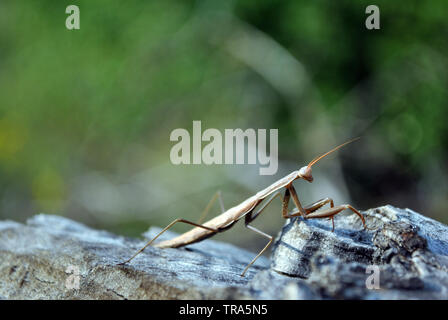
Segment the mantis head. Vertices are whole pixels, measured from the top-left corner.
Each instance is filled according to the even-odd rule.
[[[320,160],[324,158],[340,148],[346,145],[359,139],[361,137],[357,137],[342,144],[332,149],[324,154],[317,157],[312,160],[308,165],[301,168],[300,167],[299,173],[299,177],[310,182],[314,181],[313,180],[312,171],[312,166]]]
[[[299,172],[299,176],[304,179],[310,182],[314,181],[313,180],[312,171],[311,166],[305,166],[301,168],[300,168]]]

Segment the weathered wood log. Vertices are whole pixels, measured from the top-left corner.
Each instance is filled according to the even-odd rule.
[[[331,223],[323,220],[290,219],[280,233],[273,249],[271,266],[268,258],[261,257],[243,278],[240,273],[255,254],[228,244],[209,239],[185,248],[165,249],[149,247],[129,264],[122,266],[118,265],[147,241],[118,236],[108,232],[95,230],[65,218],[51,215],[37,215],[23,224],[11,221],[0,221],[0,297],[7,299],[244,299],[319,299],[323,298],[388,299],[420,298],[429,299],[448,299],[448,227],[412,211],[386,206],[364,212],[369,228],[376,229],[364,231],[357,217],[343,214],[336,217],[336,231],[331,233]],[[371,268],[379,272],[379,289],[375,289],[378,284],[369,280]],[[152,228],[144,235],[150,239],[160,229]],[[163,238],[173,237],[173,233],[167,232]]]
[[[298,218],[289,221],[284,227],[275,244],[272,260],[272,269],[285,275],[303,278],[324,297],[335,298],[375,298],[398,299],[410,298],[437,299],[448,299],[448,226],[423,216],[409,209],[399,209],[389,205],[364,212],[369,230],[364,230],[358,216],[351,214],[340,214],[335,220],[336,229],[332,232],[331,221],[319,220],[305,220]],[[370,280],[374,280],[374,269],[378,275],[377,286],[380,290],[375,290]]]

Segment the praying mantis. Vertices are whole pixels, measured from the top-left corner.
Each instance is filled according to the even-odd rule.
[[[348,141],[315,158],[307,165],[275,182],[239,204],[225,211],[220,197],[222,213],[214,218],[202,224],[190,221],[180,218],[174,220],[162,230],[150,241],[130,258],[119,265],[128,263],[149,246],[166,231],[178,223],[185,223],[194,226],[194,228],[174,238],[157,243],[153,246],[160,248],[176,248],[185,246],[193,243],[198,242],[230,229],[234,224],[243,218],[246,227],[251,230],[270,240],[266,245],[246,267],[241,274],[243,277],[252,264],[269,248],[275,238],[250,225],[276,197],[281,196],[281,189],[285,189],[282,201],[282,217],[286,219],[298,216],[308,219],[322,219],[329,218],[332,222],[332,231],[334,231],[334,216],[347,209],[359,216],[365,229],[367,228],[363,215],[356,209],[350,205],[346,204],[335,206],[334,201],[330,198],[325,198],[317,201],[307,206],[302,206],[292,182],[298,179],[302,179],[313,183],[312,166],[322,159],[344,146],[358,139],[359,137]],[[295,209],[288,213],[289,202],[291,197],[296,207]],[[207,213],[216,197],[215,195],[203,213]],[[330,208],[318,210],[327,204],[331,205]],[[260,208],[257,207],[264,201]]]

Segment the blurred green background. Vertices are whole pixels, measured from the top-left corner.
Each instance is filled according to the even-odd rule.
[[[307,203],[329,196],[337,203],[349,203],[362,210],[387,204],[410,208],[448,224],[448,193],[448,124],[447,89],[448,41],[447,2],[443,0],[395,2],[383,0],[375,2],[381,13],[381,30],[367,30],[365,9],[372,1],[301,1],[297,0],[205,1],[115,1],[111,0],[79,1],[0,1],[0,218],[22,221],[39,212],[63,215],[92,226],[131,236],[138,236],[151,225],[163,226],[178,217],[196,220],[215,192],[221,190],[227,209],[336,145],[358,135],[363,138],[315,166],[313,185],[299,180],[295,185],[303,202]],[[279,170],[275,176],[259,176],[257,165],[172,165],[169,158],[171,131],[178,128],[192,129],[192,120],[201,120],[203,129],[279,128]],[[255,250],[266,241],[239,226],[216,237]],[[284,222],[280,213],[280,202],[275,201],[253,225],[275,235]],[[81,30],[67,30],[65,7],[77,4],[81,12]],[[175,227],[176,232],[187,231],[188,225]],[[219,207],[215,205],[211,216],[219,214]]]

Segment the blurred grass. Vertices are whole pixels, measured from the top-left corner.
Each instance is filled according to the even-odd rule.
[[[316,168],[316,183],[299,187],[305,203],[330,195],[338,202],[349,201],[361,209],[388,204],[411,208],[447,223],[448,132],[447,83],[448,24],[446,18],[447,4],[444,0],[408,1],[405,5],[383,0],[375,2],[381,9],[381,30],[368,31],[364,26],[366,1],[228,1],[70,1],[1,1],[0,7],[0,216],[21,221],[38,212],[62,214],[95,226],[135,236],[152,224],[163,225],[178,217],[196,219],[215,191],[221,188],[228,208],[321,153],[351,137],[362,135],[363,139],[354,146]],[[279,128],[280,173],[272,177],[259,177],[254,166],[205,166],[175,167],[169,162],[170,132],[177,127],[191,129],[192,120],[201,120],[204,128]],[[69,32],[65,27],[65,6],[78,4],[81,11],[81,30]],[[282,223],[278,209],[273,208],[260,227],[274,234]],[[253,235],[233,233],[226,240],[246,243]]]

